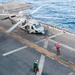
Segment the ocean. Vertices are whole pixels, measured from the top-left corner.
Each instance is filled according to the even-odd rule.
[[[38,7],[43,5],[43,7],[38,11],[34,14],[32,15],[35,19],[46,22],[46,23],[61,27],[61,28],[65,28],[66,29],[70,32],[75,34],[75,0],[28,0],[30,1],[26,0],[3,0],[5,1],[1,0],[0,1],[0,3],[3,4],[9,2],[16,2],[14,1],[18,2],[16,1],[26,3],[33,4],[34,8],[33,9],[29,9],[24,12],[26,13],[30,13]]]

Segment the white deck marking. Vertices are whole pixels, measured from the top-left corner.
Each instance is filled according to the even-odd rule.
[[[42,54],[39,62],[39,73],[38,71],[36,75],[41,75],[42,73],[44,63],[45,59],[45,56],[43,55]]]
[[[46,39],[44,43],[44,48],[46,48],[47,50],[48,44],[48,39]]]
[[[72,73],[69,73],[69,75],[75,75],[74,72],[70,72]]]
[[[58,36],[63,34],[63,32],[60,33],[49,37],[48,38],[50,39]]]
[[[23,46],[25,47],[21,47],[17,49],[13,50],[3,54],[3,56],[6,56],[18,51],[23,50],[25,48],[27,48],[27,46]]]
[[[47,39],[42,39],[42,40],[35,42],[37,44],[46,40]]]
[[[56,37],[63,34],[63,32],[60,33],[49,37],[46,37],[50,39]],[[42,39],[44,40],[41,40],[37,42],[35,42],[36,44],[46,40],[47,39]]]
[[[63,44],[59,42],[61,46],[62,46],[73,51],[75,51],[75,48],[73,48],[67,45]],[[51,39],[48,40],[55,43],[57,43],[59,41],[55,41]]]

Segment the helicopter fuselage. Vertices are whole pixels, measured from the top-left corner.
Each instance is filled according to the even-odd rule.
[[[28,32],[29,33],[40,33],[45,34],[44,29],[44,28],[37,20],[33,19],[25,19],[24,23],[23,21],[22,23],[19,27]]]

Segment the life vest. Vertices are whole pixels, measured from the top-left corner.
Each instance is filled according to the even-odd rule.
[[[38,67],[38,63],[36,62],[34,62],[34,67]]]
[[[60,48],[60,44],[55,44],[56,50],[59,50]]]

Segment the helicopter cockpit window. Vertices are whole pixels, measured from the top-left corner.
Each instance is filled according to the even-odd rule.
[[[42,26],[39,24],[34,24],[32,25],[36,28],[40,28]]]
[[[31,18],[31,15],[26,15],[26,18],[29,19]]]

